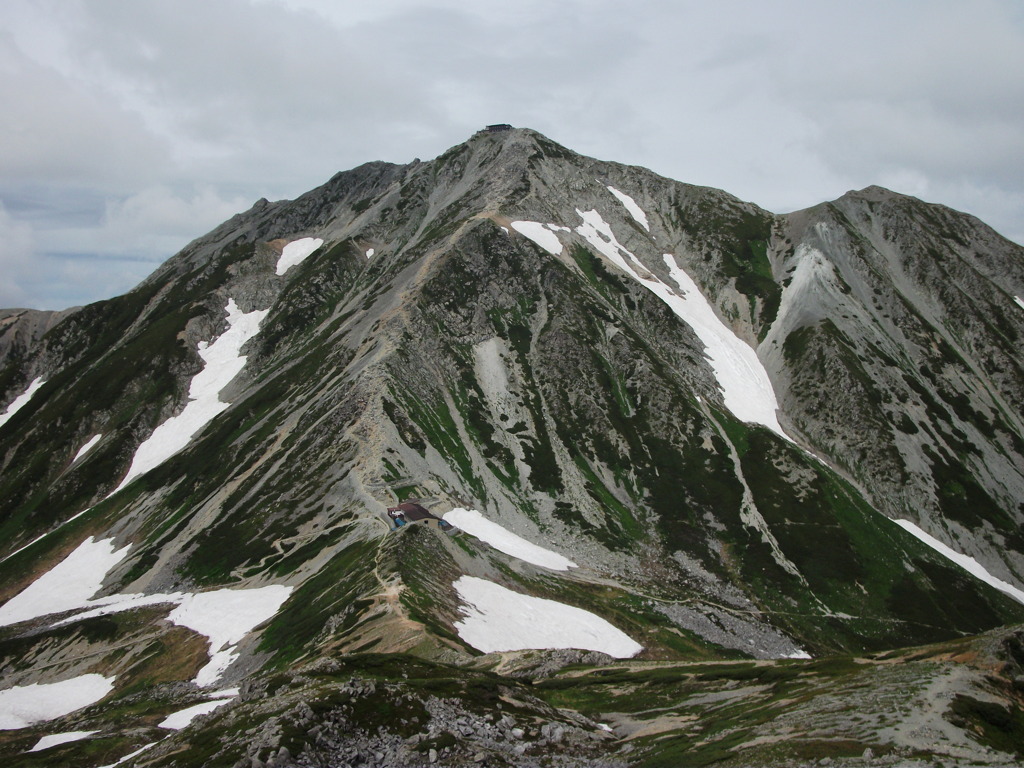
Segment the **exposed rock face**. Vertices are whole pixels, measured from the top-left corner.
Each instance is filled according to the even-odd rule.
[[[914,518],[959,549],[981,559],[996,574],[1020,582],[1023,564],[1018,536],[1022,494],[1021,411],[1024,381],[1018,342],[1024,317],[1013,297],[1022,290],[1020,247],[1003,239],[971,217],[874,187],[789,217],[786,238],[797,244],[778,266],[793,279],[782,295],[783,311],[762,349],[778,379],[787,381],[784,410],[807,439],[862,483],[874,504],[891,516]]]
[[[943,642],[1024,620],[1024,607],[1005,592],[1024,585],[1024,372],[1019,343],[1024,331],[1024,251],[968,216],[873,187],[793,215],[774,215],[719,191],[672,182],[648,171],[582,157],[529,130],[481,133],[430,162],[361,165],[294,201],[260,202],[185,248],[129,294],[69,313],[0,313],[0,405],[19,402],[0,430],[0,597],[15,596],[92,537],[130,549],[94,579],[99,591],[60,616],[42,615],[1,629],[3,688],[99,672],[117,675],[116,690],[95,709],[65,717],[64,730],[100,730],[89,749],[99,766],[166,735],[157,717],[211,697],[195,680],[244,685],[240,698],[137,758],[138,764],[341,765],[486,764],[629,764],[658,745],[630,691],[643,662],[862,654],[911,644]],[[453,584],[466,575],[510,589],[594,614],[642,645],[641,662],[614,662],[538,640],[527,619],[464,605]],[[384,509],[413,498],[440,516],[456,507],[475,509],[502,531],[574,562],[562,572],[535,565],[475,536],[415,523],[391,533]],[[227,589],[238,605],[272,585],[292,589],[276,616],[236,638],[214,618],[186,615],[195,595]],[[618,709],[595,708],[589,681],[574,699],[571,665],[606,664],[626,679]],[[120,489],[137,450],[159,427],[186,445]],[[362,715],[350,701],[382,694],[389,707],[426,710],[422,731]],[[474,620],[512,649],[553,645],[555,650],[478,655],[461,630]],[[907,519],[974,562],[976,579],[888,518]],[[11,755],[53,726],[43,723],[0,743]],[[223,343],[245,316],[259,325],[238,349]],[[624,713],[614,738],[597,726],[601,713]],[[323,243],[294,262],[281,262],[285,246]],[[970,731],[979,709],[963,704],[957,733]],[[709,706],[743,684],[739,677],[707,694]],[[691,734],[689,713],[661,726]],[[522,681],[558,677],[540,696]],[[1002,692],[1009,722],[1018,715],[1016,694]],[[886,714],[861,748],[879,747]]]

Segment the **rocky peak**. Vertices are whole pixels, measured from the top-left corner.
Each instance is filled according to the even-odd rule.
[[[0,315],[24,343],[0,349],[0,398],[14,409],[0,427],[0,605],[0,698],[70,681],[92,707],[46,712],[3,733],[0,754],[22,756],[40,737],[83,732],[93,741],[61,747],[76,765],[110,764],[151,743],[138,759],[152,765],[293,765],[542,762],[560,765],[802,760],[807,741],[777,740],[777,718],[821,734],[821,717],[802,703],[828,696],[873,707],[871,724],[829,720],[843,751],[858,740],[890,751],[924,749],[887,726],[902,719],[907,687],[928,692],[935,669],[958,663],[949,719],[931,699],[919,708],[947,727],[957,755],[977,756],[1022,709],[1010,683],[986,676],[1011,623],[1024,620],[1024,434],[1019,347],[1024,309],[1008,292],[1020,278],[1021,253],[964,216],[874,187],[783,217],[719,191],[668,180],[648,170],[580,156],[525,128],[478,133],[429,162],[363,164],[292,201],[260,202],[191,244],[130,293],[62,316]],[[400,526],[385,510],[412,501],[428,512]],[[211,714],[174,736],[192,706]],[[927,642],[928,650],[881,652]],[[946,761],[946,743],[926,747]]]

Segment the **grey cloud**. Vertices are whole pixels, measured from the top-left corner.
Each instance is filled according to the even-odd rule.
[[[0,91],[15,108],[0,115],[0,201],[6,201],[7,227],[29,226],[28,247],[38,258],[50,253],[57,276],[73,274],[98,297],[111,288],[110,275],[127,255],[157,261],[257,197],[294,197],[344,169],[376,158],[396,162],[433,157],[489,121],[531,126],[582,153],[642,165],[680,180],[720,187],[773,210],[794,210],[875,182],[971,211],[1014,238],[1024,231],[1024,139],[1018,127],[1024,114],[1024,18],[1013,0],[870,2],[843,5],[805,2],[642,0],[629,4],[607,0],[470,4],[457,0],[392,0],[372,4],[326,0],[179,0],[173,3],[96,3],[77,0],[10,0],[0,24]],[[89,259],[67,253],[94,253],[97,275],[88,278]]]
[[[5,37],[0,36],[0,91],[5,101],[0,116],[0,177],[7,180],[78,182],[102,180],[137,180],[154,171],[160,172],[159,159],[168,149],[148,131],[136,116],[121,109],[118,104],[77,86],[53,70],[45,68],[26,56]]]

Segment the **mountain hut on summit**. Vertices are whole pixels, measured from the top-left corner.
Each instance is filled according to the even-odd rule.
[[[424,522],[429,525],[433,525],[445,531],[452,527],[449,523],[438,517],[422,506],[415,503],[406,502],[390,508],[387,511],[396,529],[410,523]]]

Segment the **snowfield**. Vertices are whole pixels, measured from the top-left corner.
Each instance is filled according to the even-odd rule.
[[[127,556],[130,546],[116,550],[112,539],[96,541],[90,536],[62,561],[0,607],[0,627],[48,615],[81,608],[90,604],[90,599],[99,591],[108,572]]]
[[[17,686],[0,691],[0,730],[10,730],[23,728],[37,722],[55,719],[98,702],[112,691],[115,678],[94,674],[88,674],[55,683]]]
[[[245,366],[247,357],[240,354],[241,347],[258,333],[260,325],[270,310],[255,310],[246,314],[238,308],[233,299],[229,299],[226,309],[228,329],[211,343],[200,342],[198,352],[204,363],[204,369],[194,376],[190,384],[189,400],[180,414],[169,418],[155,429],[148,439],[139,445],[127,474],[113,493],[119,491],[134,479],[157,466],[187,446],[194,436],[216,416],[230,406],[218,398],[219,394]]]
[[[202,687],[213,685],[238,656],[237,644],[258,625],[274,616],[291,593],[292,587],[272,585],[266,587],[240,590],[224,589],[187,595],[168,617],[170,622],[186,627],[206,636],[209,640],[211,661],[199,671],[193,682]]]
[[[739,420],[761,424],[790,441],[777,420],[776,412],[779,406],[770,380],[754,349],[741,340],[722,322],[690,276],[678,266],[672,254],[664,254],[663,259],[679,289],[673,289],[648,270],[636,257],[617,241],[611,227],[595,209],[585,212],[576,209],[583,222],[576,230],[596,249],[626,273],[665,302],[679,318],[688,324],[705,346],[707,356],[722,392],[725,405]]]
[[[38,752],[52,747],[84,739],[100,731],[93,730],[91,731],[79,731],[67,732],[45,736],[40,739],[28,752]]]
[[[606,188],[621,202],[633,219],[649,232],[650,228],[646,214],[635,201],[632,197],[607,184]]]
[[[577,566],[574,562],[557,553],[534,544],[511,532],[500,525],[483,517],[479,511],[461,508],[456,508],[443,515],[443,519],[458,528],[483,541],[502,552],[535,565],[553,570],[564,571]]]
[[[280,276],[285,274],[290,268],[301,263],[324,243],[321,238],[312,238],[308,237],[293,241],[284,246],[276,266],[276,274]]]
[[[965,570],[972,575],[993,587],[1007,594],[1019,602],[1024,603],[1024,591],[994,576],[973,558],[957,552],[942,542],[932,536],[910,521],[896,518],[894,522],[931,548]]]
[[[642,647],[607,621],[587,611],[550,600],[514,592],[487,580],[463,575],[453,584],[465,606],[462,610],[466,617],[454,624],[459,636],[470,645],[485,653],[530,649],[582,649],[602,652],[617,658],[632,657],[641,651]]]
[[[0,627],[56,613],[83,609],[87,610],[58,622],[56,626],[71,624],[85,619],[163,603],[176,604],[167,620],[208,637],[211,659],[199,672],[193,682],[202,687],[213,685],[238,656],[237,644],[258,625],[272,618],[294,589],[280,584],[250,589],[223,589],[199,593],[117,594],[94,599],[109,571],[128,555],[130,545],[116,551],[112,539],[96,541],[89,537],[63,560],[0,608]]]
[[[707,348],[706,353],[722,390],[725,406],[740,420],[763,425],[785,439],[790,440],[777,421],[778,402],[768,375],[755,350],[734,334],[718,317],[691,277],[676,264],[673,254],[663,254],[664,261],[679,289],[661,297],[681,319],[688,323]],[[662,295],[653,287],[649,286],[655,293]]]
[[[173,730],[179,730],[188,726],[195,718],[209,713],[231,702],[232,698],[224,698],[205,702],[195,705],[171,714],[159,723],[157,727]]]
[[[80,607],[99,606],[58,623],[68,624],[97,616],[112,614],[145,606],[165,603],[178,604],[166,618],[173,623],[208,637],[210,660],[197,674],[193,681],[200,687],[208,687],[216,683],[227,669],[238,657],[237,643],[257,626],[273,617],[290,595],[293,588],[280,585],[271,585],[266,587],[249,589],[226,589],[197,593],[137,594],[115,595],[84,603]]]
[[[525,236],[553,255],[561,255],[563,247],[558,237],[555,233],[559,231],[569,231],[568,228],[552,224],[546,224],[530,221],[514,221],[510,224],[516,231]]]
[[[7,407],[4,413],[0,414],[0,426],[2,426],[19,410],[27,404],[35,393],[45,382],[42,378],[35,378],[29,385],[25,392],[14,399]]]

